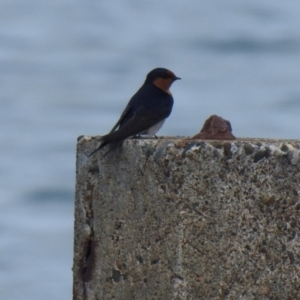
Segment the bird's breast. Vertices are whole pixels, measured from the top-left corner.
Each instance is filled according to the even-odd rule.
[[[163,125],[165,121],[165,119],[157,123],[154,126],[150,127],[146,132],[145,130],[145,134],[152,136],[154,136],[160,129]]]

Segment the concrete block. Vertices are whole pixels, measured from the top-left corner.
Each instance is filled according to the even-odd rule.
[[[206,141],[170,138],[158,139],[127,139],[122,148],[103,157],[101,150],[89,159],[87,155],[97,146],[96,138],[82,137],[77,144],[77,160],[73,273],[74,277],[73,300],[91,300],[114,299],[118,300],[197,299],[300,299],[300,141],[266,140]]]

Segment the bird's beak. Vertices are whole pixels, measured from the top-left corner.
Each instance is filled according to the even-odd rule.
[[[181,78],[176,76],[174,77],[174,81],[177,80],[181,80]]]

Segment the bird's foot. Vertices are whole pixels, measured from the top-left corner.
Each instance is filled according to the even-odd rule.
[[[134,139],[138,139],[142,138],[142,135],[138,134],[135,135],[131,137]]]

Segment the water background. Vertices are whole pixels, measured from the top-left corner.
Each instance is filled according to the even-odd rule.
[[[226,1],[206,0],[173,1],[169,0],[117,0],[113,1],[45,0],[0,0],[0,239],[0,299],[19,300],[60,300],[71,299],[72,276],[73,209],[75,178],[75,148],[77,136],[105,134],[111,129],[129,99],[142,83],[146,74],[155,67],[167,67],[183,79],[173,84],[172,89],[175,100],[173,112],[159,133],[161,135],[193,135],[197,133],[205,120],[212,114],[217,114],[230,121],[237,137],[300,139],[300,0],[286,2],[275,0],[230,0]]]

